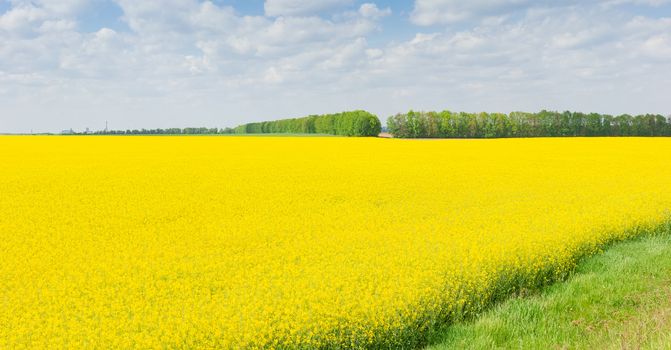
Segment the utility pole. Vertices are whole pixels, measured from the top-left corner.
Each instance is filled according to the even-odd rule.
[[[106,119],[105,125],[106,123],[105,129],[105,133],[109,132],[108,131],[108,122]]]

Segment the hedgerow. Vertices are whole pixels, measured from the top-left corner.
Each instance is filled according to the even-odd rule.
[[[333,114],[315,115],[299,118],[287,119],[244,124],[232,129],[235,134],[255,134],[278,133],[305,134],[323,134],[349,136],[377,136],[381,130],[381,124],[377,116],[365,111],[359,110]]]
[[[513,112],[509,114],[499,113],[472,113],[444,111],[440,112],[421,112],[411,111],[405,114],[398,114],[389,118],[387,122],[388,131],[396,137],[403,138],[494,138],[517,137],[618,136],[671,136],[671,120],[661,115],[648,114],[633,116],[626,114],[616,116],[594,113],[587,114],[578,112],[557,112],[544,110],[537,113]]]

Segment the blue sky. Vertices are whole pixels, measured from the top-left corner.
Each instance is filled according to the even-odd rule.
[[[606,113],[671,113],[668,97],[671,84],[671,0],[471,0],[416,0],[412,1],[302,0],[0,0],[0,132],[57,131],[64,129],[102,129],[106,121],[116,129],[197,126],[224,127],[254,121],[363,108],[384,118],[405,110],[532,111],[543,109],[594,111]]]

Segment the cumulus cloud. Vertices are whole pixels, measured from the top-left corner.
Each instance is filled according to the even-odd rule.
[[[367,59],[365,37],[377,28],[376,20],[387,13],[374,6],[364,6],[364,12],[332,19],[305,15],[312,10],[305,9],[292,13],[304,15],[272,17],[241,15],[232,7],[199,0],[137,1],[117,0],[130,31],[117,31],[106,27],[86,34],[77,27],[77,13],[82,9],[76,1],[60,6],[55,2],[17,1],[4,13],[0,13],[0,34],[5,38],[0,44],[0,84],[12,87],[0,90],[0,99],[5,109],[39,118],[39,105],[51,105],[42,110],[65,110],[66,118],[85,118],[83,110],[97,110],[95,114],[85,113],[90,118],[120,118],[130,124],[138,123],[136,110],[143,110],[143,115],[164,115],[156,125],[170,123],[171,115],[193,108],[204,108],[210,125],[221,113],[211,106],[226,102],[236,106],[259,105],[254,101],[278,94],[274,86],[289,84],[308,89],[314,84],[337,83],[339,74]],[[59,130],[56,120],[46,119],[41,124]],[[243,119],[228,122],[218,121],[216,125],[235,124]],[[147,108],[162,111],[148,114]],[[29,117],[14,122],[28,122]],[[2,113],[4,119],[13,113]],[[306,2],[307,8],[318,9]],[[246,114],[236,113],[240,119]],[[181,119],[180,124],[191,124]],[[31,98],[39,102],[26,102]]]
[[[671,3],[671,0],[606,0],[604,3],[607,5],[618,5],[627,4],[644,5],[658,7],[667,4]]]
[[[647,39],[642,43],[641,48],[643,53],[650,57],[666,61],[667,62],[671,60],[671,35],[667,33],[652,36]]]
[[[528,14],[519,20],[497,25],[479,24],[466,30],[418,34],[411,40],[397,46],[385,56],[386,64],[397,75],[405,74],[405,67],[417,67],[406,79],[425,76],[426,95],[412,99],[427,99],[425,103],[433,108],[441,108],[440,96],[444,96],[442,106],[458,105],[459,109],[508,111],[512,109],[533,110],[545,108],[597,111],[613,113],[656,111],[665,114],[662,93],[655,90],[671,80],[671,63],[668,59],[669,45],[667,33],[671,32],[669,19],[634,17],[615,11],[604,14],[601,6],[565,8],[544,11],[543,16]]]
[[[455,23],[484,18],[491,16],[502,17],[516,12],[539,8],[558,8],[574,6],[581,6],[586,7],[596,5],[606,8],[629,4],[649,6],[660,6],[671,3],[671,0],[581,0],[472,0],[468,1],[456,0],[415,0],[413,10],[411,14],[411,19],[416,25],[426,26]]]
[[[17,6],[12,8],[0,17],[0,29],[7,34],[29,34],[36,29],[37,25],[42,23],[48,16],[47,12],[44,9],[29,5]]]
[[[317,1],[311,0],[266,0],[264,6],[265,14],[272,17],[277,16],[298,16],[313,15],[323,11],[348,5],[352,3],[352,0],[321,0]]]
[[[412,21],[419,25],[430,25],[451,23],[468,20],[477,17],[506,14],[516,10],[525,8],[531,5],[538,5],[548,2],[544,0],[539,1],[529,0],[473,0],[469,1],[451,0],[416,0],[414,6],[411,16]]]
[[[665,112],[668,86],[671,82],[671,18],[629,13],[621,6],[623,2],[565,2],[486,1],[417,0],[411,19],[417,23],[435,27],[409,27],[399,36],[388,27],[406,19],[375,3],[284,1],[266,1],[266,5],[280,6],[266,16],[243,14],[236,8],[210,1],[188,0],[140,1],[116,0],[127,28],[101,28],[85,31],[78,25],[91,2],[79,1],[14,1],[0,18],[0,131],[51,130],[103,126],[106,119],[113,128],[188,126],[231,126],[247,121],[358,108],[365,108],[383,117],[408,109],[441,109],[502,111],[553,108],[617,113]],[[662,0],[638,1],[640,6],[666,6]],[[318,15],[331,10],[332,16]]]
[[[390,8],[379,9],[376,4],[372,3],[364,3],[359,7],[359,12],[363,17],[370,18],[375,18],[375,19],[391,15],[392,12]]]

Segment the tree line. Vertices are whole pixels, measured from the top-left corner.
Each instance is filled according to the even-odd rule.
[[[375,115],[365,111],[358,110],[333,114],[317,115],[311,115],[306,117],[262,122],[244,124],[234,128],[234,133],[239,134],[256,134],[279,133],[302,134],[322,134],[348,136],[377,136],[381,131],[381,123]]]
[[[233,128],[208,128],[204,127],[196,128],[184,128],[109,130],[96,131],[89,134],[106,135],[189,135],[242,134],[263,134],[274,133],[297,134],[322,134],[348,136],[377,136],[381,131],[381,123],[377,116],[365,111],[359,110],[333,114],[315,115],[299,118],[277,120],[244,124]],[[67,134],[88,134],[71,131]]]
[[[537,113],[513,112],[509,114],[499,113],[471,113],[446,111],[438,112],[419,112],[411,110],[407,113],[394,115],[387,119],[387,129],[394,137],[403,138],[486,138],[531,137],[592,136],[671,136],[671,118],[656,114],[632,115],[624,114],[616,116],[594,113],[543,111]]]
[[[444,111],[440,112],[420,112],[411,110],[407,113],[394,115],[388,118],[386,130],[396,138],[478,138],[592,136],[671,136],[671,118],[656,114],[631,115],[625,114],[616,116],[594,113],[543,111],[537,113],[513,112],[508,114],[500,113],[473,113]],[[379,119],[369,112],[358,110],[332,114],[312,115],[306,117],[244,124],[233,128],[183,128],[110,130],[76,133],[71,134],[123,135],[194,135],[237,134],[263,134],[274,133],[297,134],[323,134],[347,136],[377,136],[382,129]]]
[[[182,134],[187,135],[196,135],[227,134],[231,134],[233,129],[229,128],[222,129],[216,128],[210,128],[202,127],[198,128],[192,127],[186,128],[167,128],[163,129],[159,128],[155,129],[147,129],[109,130],[96,131],[91,134],[104,135],[178,135]],[[85,134],[83,133],[73,133],[76,134]]]

